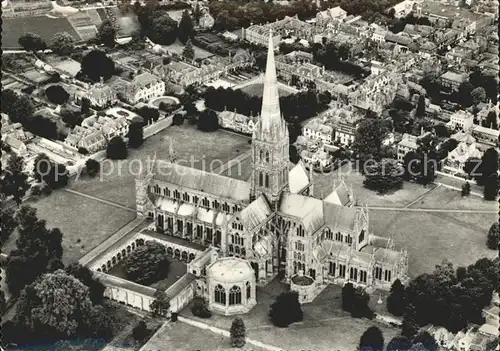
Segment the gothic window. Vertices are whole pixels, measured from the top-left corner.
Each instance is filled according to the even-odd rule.
[[[336,266],[335,262],[330,262],[329,265],[329,272],[328,274],[332,276],[335,276]]]
[[[190,197],[188,193],[183,193],[183,201],[188,202],[190,201]]]
[[[222,210],[225,212],[229,212],[230,210],[230,206],[226,203],[225,202],[222,206]]]
[[[346,241],[350,246],[352,243],[352,237],[351,235],[347,235],[346,240]]]
[[[335,236],[335,240],[340,241],[342,241],[342,236],[340,232],[337,232]]]
[[[326,234],[326,239],[333,240],[333,234],[330,229],[327,229]]]
[[[367,279],[367,272],[362,270],[360,270],[360,281],[364,283],[366,283]]]
[[[266,151],[265,156],[265,162],[268,163],[270,162],[270,155],[268,151]]]
[[[297,253],[297,259],[300,261],[302,261],[302,254],[301,253]]]
[[[156,194],[160,194],[160,188],[158,184],[157,183],[154,187],[154,193]]]
[[[226,301],[226,293],[224,287],[223,288],[220,284],[215,287],[215,292],[214,296],[215,302],[221,304],[225,305]]]
[[[250,282],[246,282],[246,296],[247,300],[251,298],[251,286]]]
[[[297,228],[296,233],[297,231],[297,236],[299,236],[304,237],[304,233],[305,235],[303,227],[300,224]]]
[[[260,150],[259,155],[259,161],[263,161],[264,157],[263,156],[263,150]]]
[[[304,247],[305,247],[303,243],[301,241],[297,241],[299,242],[296,242],[296,247],[298,251],[304,251]]]
[[[243,224],[238,224],[238,230],[243,230]]]
[[[365,231],[363,229],[360,233],[358,240],[360,244],[364,239],[365,235]]]
[[[231,239],[231,243],[234,244],[235,242],[235,238],[233,234],[230,235]]]
[[[205,207],[209,207],[209,200],[205,197],[202,201],[202,205]]]
[[[346,266],[341,264],[340,266],[339,264],[339,276],[343,278],[345,278],[346,268]]]
[[[241,248],[240,256],[243,257],[247,256],[246,255],[246,251],[245,248]]]
[[[375,278],[379,280],[383,279],[382,278],[382,268],[380,267],[375,267]]]
[[[240,253],[240,247],[239,246],[235,246],[234,250],[235,248],[235,254],[239,255]]]
[[[265,187],[268,188],[269,186],[269,176],[267,173],[265,176]]]
[[[233,250],[233,245],[231,244],[229,244],[228,247],[229,252],[232,253],[233,253],[234,249]]]
[[[176,199],[180,199],[180,192],[177,190],[175,190],[174,193],[174,198]]]
[[[230,289],[229,296],[229,305],[241,304],[241,291],[240,287],[236,286],[234,286]]]
[[[350,270],[350,279],[357,280],[357,268],[355,268],[351,267]]]
[[[213,229],[211,228],[206,228],[206,240],[211,242],[212,240]]]
[[[163,190],[164,196],[165,196],[169,197],[170,195],[170,191],[166,186]]]
[[[199,197],[195,195],[194,197],[193,195],[193,203],[197,204],[199,200]]]
[[[259,186],[263,186],[264,182],[263,179],[263,175],[260,171],[259,174]]]
[[[391,281],[391,271],[389,270],[385,270],[385,281]]]
[[[221,232],[220,230],[216,230],[216,232],[214,244],[216,247],[220,247],[221,241]]]
[[[238,211],[238,208],[235,204],[232,209],[232,212],[235,213]]]

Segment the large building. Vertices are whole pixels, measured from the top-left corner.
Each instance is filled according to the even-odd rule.
[[[248,304],[237,309],[230,306],[240,303],[255,304],[252,283],[247,274],[249,266],[253,270],[256,284],[266,284],[278,275],[288,282],[308,281],[307,286],[301,286],[301,302],[309,301],[329,283],[342,284],[348,282],[367,287],[389,289],[395,279],[406,280],[408,267],[406,250],[395,250],[391,240],[375,236],[370,232],[368,208],[354,206],[352,193],[343,182],[334,186],[333,192],[322,199],[313,197],[313,183],[302,162],[290,168],[288,129],[280,110],[272,34],[269,39],[261,115],[254,128],[252,142],[252,170],[250,180],[244,181],[176,164],[172,149],[167,161],[154,160],[136,179],[136,198],[138,215],[154,219],[158,231],[167,236],[181,238],[189,242],[214,247],[218,252],[218,260],[231,257],[240,259],[211,265],[205,268],[210,305],[219,304],[226,306],[212,309],[226,314],[248,310]],[[239,266],[238,273],[222,276],[221,270],[226,264]],[[246,280],[251,285],[247,300],[240,297],[246,288]],[[235,296],[232,300],[225,299],[232,290]]]

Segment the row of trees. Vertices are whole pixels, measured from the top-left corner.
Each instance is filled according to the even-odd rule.
[[[422,331],[413,337],[409,338],[401,335],[396,336],[387,343],[385,350],[390,351],[405,351],[409,350],[414,351],[435,351],[439,350],[439,346],[433,336],[426,331]],[[379,328],[374,325],[366,330],[360,338],[359,349],[361,351],[380,351],[384,350],[384,339],[383,334]]]
[[[451,263],[445,261],[440,265],[438,265],[433,273],[420,275],[411,281],[406,288],[399,280],[394,281],[387,303],[388,311],[398,316],[403,316],[403,335],[410,338],[417,332],[419,327],[428,324],[442,326],[455,333],[466,327],[468,323],[483,324],[482,309],[490,304],[493,292],[500,277],[498,270],[499,259],[492,260],[484,258],[467,267],[459,267],[455,270]]]

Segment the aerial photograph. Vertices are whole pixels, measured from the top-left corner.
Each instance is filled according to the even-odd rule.
[[[3,0],[1,37],[0,248],[0,351],[500,351],[500,139],[499,0]]]

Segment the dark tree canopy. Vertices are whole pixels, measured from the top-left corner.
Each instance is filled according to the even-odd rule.
[[[104,297],[105,286],[98,280],[94,277],[92,272],[88,268],[77,263],[74,263],[68,266],[67,266],[65,270],[67,274],[71,275],[77,279],[86,286],[88,287],[89,291],[89,297],[93,304],[102,304]]]
[[[165,246],[159,243],[147,241],[144,245],[140,246],[133,252],[129,255],[125,261],[125,271],[128,279],[140,284],[149,285],[167,277],[169,271],[170,261],[167,255]]]
[[[240,317],[236,317],[231,324],[230,333],[231,346],[240,348],[244,346],[246,342],[245,338],[246,336],[246,331],[244,322],[242,318]]]
[[[46,48],[46,44],[42,38],[38,35],[34,33],[29,33],[29,32],[19,37],[18,42],[25,50],[30,51],[34,51],[45,50]]]
[[[34,172],[34,176],[38,181],[46,183],[51,189],[56,189],[61,188],[67,185],[69,180],[69,173],[65,166],[60,164],[56,164],[49,159],[47,155],[43,154],[39,154],[35,159],[34,164],[35,165]]]
[[[402,316],[406,307],[404,299],[405,299],[405,288],[399,279],[396,279],[391,287],[390,294],[387,299],[387,310],[391,313],[396,316]]]
[[[50,40],[49,47],[52,51],[58,55],[63,56],[68,56],[72,53],[75,48],[74,38],[69,33],[65,32],[59,32],[54,35]]]
[[[372,326],[365,331],[361,337],[359,347],[360,351],[382,351],[384,347],[384,339],[382,333],[378,327]]]
[[[361,170],[363,170],[365,163],[369,160],[380,161],[383,156],[383,147],[382,143],[384,138],[390,129],[390,122],[379,119],[364,119],[359,125],[356,131],[355,138],[353,145],[353,150],[355,154],[360,162]]]
[[[201,113],[198,119],[198,128],[203,131],[206,132],[211,132],[216,130],[219,128],[219,124],[217,115],[214,111],[210,110],[207,109]]]
[[[276,299],[273,303],[270,308],[269,315],[270,320],[275,326],[283,328],[293,323],[301,321],[303,317],[303,313],[298,298],[298,293],[294,291],[286,292],[279,294]]]
[[[15,154],[12,154],[7,161],[7,165],[5,169],[5,173],[1,179],[0,189],[2,194],[6,196],[12,196],[17,205],[21,203],[23,198],[30,187],[27,181],[28,177],[23,171],[24,158],[20,157]]]
[[[429,332],[425,331],[420,331],[415,337],[412,342],[413,345],[420,343],[424,346],[427,351],[438,351],[439,347],[436,341],[432,335]]]
[[[178,35],[179,39],[182,43],[186,43],[189,39],[193,37],[195,33],[194,28],[193,21],[188,11],[184,10],[183,14],[182,12],[182,17],[179,23],[178,31]]]
[[[118,136],[116,136],[110,140],[108,146],[107,145],[106,156],[107,158],[116,160],[119,159],[126,159],[128,154],[127,147],[126,143],[125,142],[122,137]]]
[[[128,142],[129,146],[133,148],[137,148],[142,145],[144,141],[143,132],[143,128],[142,123],[140,123],[134,122],[136,123],[132,123],[129,127],[128,135],[127,136],[129,140]]]
[[[116,38],[117,30],[109,20],[107,20],[102,22],[98,29],[98,31],[96,35],[96,39],[101,43],[109,47],[114,47],[116,42],[115,43]]]
[[[83,58],[81,64],[81,73],[86,76],[91,80],[95,82],[99,81],[101,77],[106,80],[110,78],[115,72],[115,64],[112,59],[107,56],[105,52],[98,50],[93,50],[86,54]]]
[[[488,232],[487,239],[487,247],[490,249],[495,250],[499,250],[500,232],[499,222],[494,222],[490,228]]]
[[[387,345],[386,351],[404,351],[409,350],[412,345],[410,340],[406,337],[401,335],[398,335],[391,339]]]
[[[191,39],[188,39],[183,49],[182,55],[186,58],[192,60],[195,58],[195,54],[193,45]]]
[[[373,166],[367,165],[364,171],[365,175],[364,186],[381,194],[387,193],[388,191],[400,189],[403,185],[404,168],[399,165],[395,160],[389,159],[384,159],[379,162],[376,162]]]
[[[150,308],[153,316],[156,317],[161,316],[165,316],[170,307],[170,302],[168,297],[166,293],[162,290],[157,289],[154,296],[155,298],[153,302],[151,303]]]
[[[48,100],[53,103],[59,105],[66,103],[69,99],[70,95],[69,94],[62,86],[58,85],[52,85],[45,89],[45,93]]]

